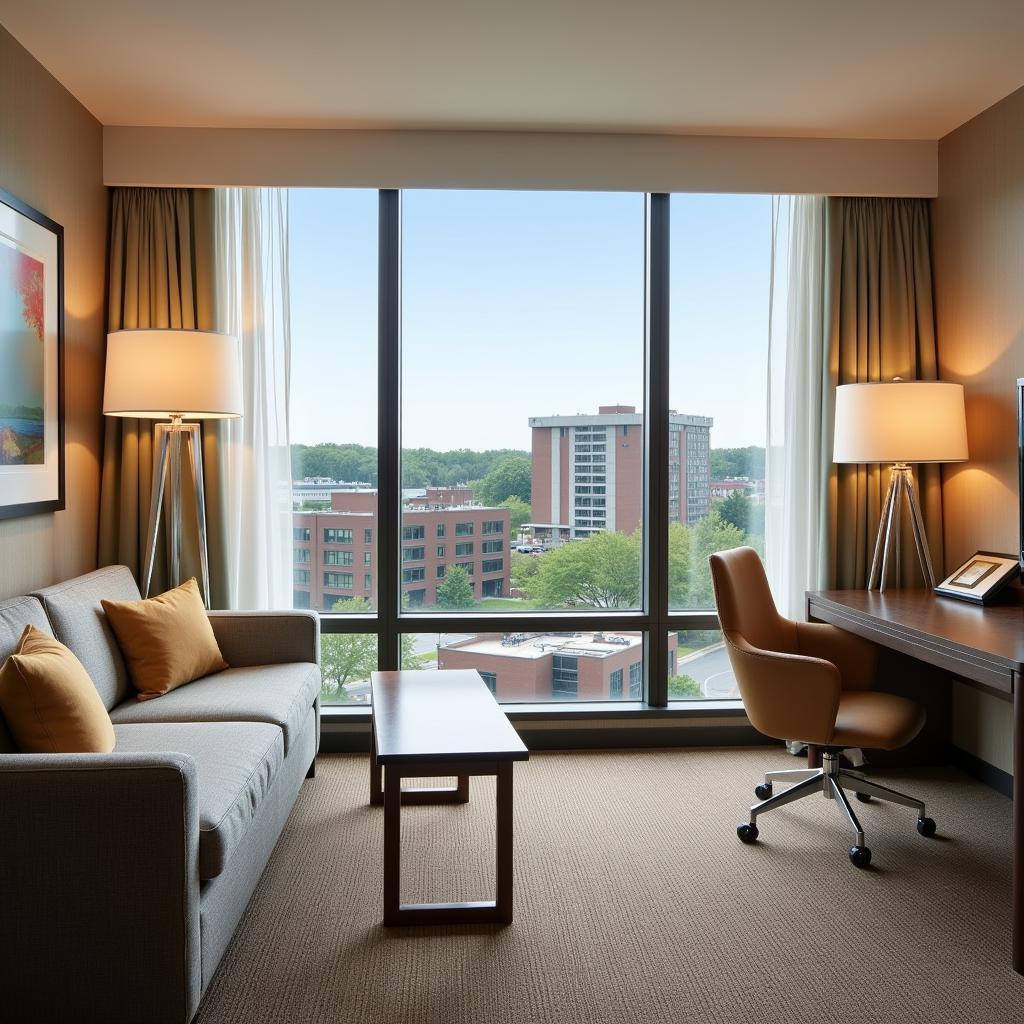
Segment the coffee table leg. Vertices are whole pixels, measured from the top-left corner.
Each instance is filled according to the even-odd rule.
[[[512,923],[513,916],[513,762],[502,762],[497,767],[496,792],[496,904],[495,909],[499,920],[505,923]]]
[[[384,803],[384,798],[381,778],[382,774],[382,769],[377,759],[374,731],[371,723],[370,736],[370,805],[379,806]]]
[[[400,824],[401,798],[401,775],[398,769],[387,765],[384,770],[384,868],[383,872],[384,906],[383,919],[386,926],[400,923],[400,848],[401,828]]]

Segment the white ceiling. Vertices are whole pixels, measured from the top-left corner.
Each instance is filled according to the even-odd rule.
[[[1024,84],[1024,0],[503,0],[0,0],[0,22],[105,125],[541,130],[818,137],[936,139]]]

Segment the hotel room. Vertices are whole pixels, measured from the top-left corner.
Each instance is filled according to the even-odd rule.
[[[113,1024],[647,1022],[1009,1022],[1024,1018],[1024,801],[1013,790],[1024,763],[1024,6],[1013,0],[824,6],[802,2],[413,4],[0,0],[0,1000],[3,1021]]]

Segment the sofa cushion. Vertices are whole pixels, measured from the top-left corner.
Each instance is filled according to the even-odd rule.
[[[0,666],[19,645],[26,626],[33,625],[42,632],[52,636],[52,630],[41,603],[34,597],[18,597],[0,602]],[[0,716],[0,753],[16,752],[17,748],[1,715]]]
[[[46,588],[35,593],[43,605],[57,639],[73,651],[89,674],[108,712],[132,692],[128,673],[118,646],[100,604],[101,599],[122,600],[140,600],[137,584],[125,566],[111,566]]]
[[[284,759],[283,732],[275,725],[251,722],[209,723],[189,723],[115,725],[116,751],[133,753],[172,752],[191,756],[196,767],[200,837],[199,852],[199,869],[201,880],[213,879],[224,870],[233,852],[258,814]]]
[[[0,706],[20,751],[30,753],[108,753],[114,749],[114,734],[108,713],[84,668],[72,652],[49,634],[30,624],[26,626],[19,648],[0,666]]]
[[[284,664],[227,669],[214,675],[205,677],[170,692],[155,700],[141,701],[131,698],[112,710],[111,718],[115,725],[124,724],[164,722],[265,722],[279,726],[283,730],[286,753],[320,691],[320,675],[318,667],[311,663],[288,663]]]

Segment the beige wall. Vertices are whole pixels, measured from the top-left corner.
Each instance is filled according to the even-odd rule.
[[[65,316],[66,511],[54,514],[0,521],[0,599],[92,569],[96,564],[104,332],[103,327],[108,198],[102,179],[102,130],[98,122],[1,27],[0,32],[0,187],[63,225],[65,233]]]
[[[467,188],[786,193],[862,195],[934,196],[936,192],[936,143],[927,141],[804,139],[571,133],[148,128],[107,126],[104,130],[104,172],[107,185],[258,186],[405,188]]]
[[[939,193],[935,208],[934,241],[940,376],[966,385],[971,462],[963,467],[946,467],[943,486],[946,568],[950,569],[978,548],[1014,552],[1018,544],[1018,500],[1015,381],[1024,374],[1024,88],[981,114],[939,142]],[[1013,769],[1009,703],[960,685],[956,686],[954,737],[959,746],[1007,771]]]

